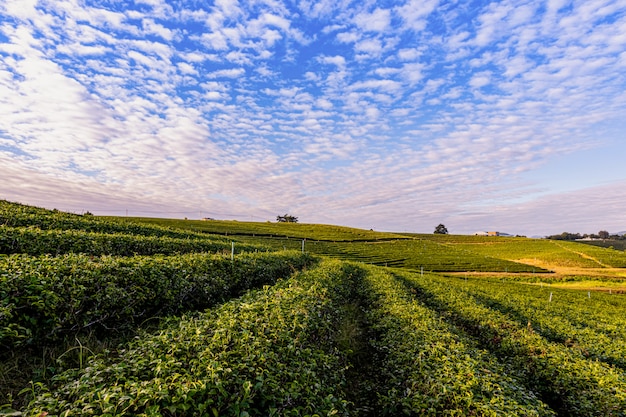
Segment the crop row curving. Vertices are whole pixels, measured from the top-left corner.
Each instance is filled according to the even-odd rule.
[[[483,271],[511,273],[545,273],[549,271],[540,267],[478,254],[464,249],[423,239],[402,239],[398,240],[391,240],[340,242],[304,240],[305,251],[312,253],[381,266],[396,267],[417,271],[451,272],[470,271]],[[274,248],[286,248],[297,249],[302,247],[302,239],[269,238],[265,237],[247,238],[238,237],[238,239],[250,243],[255,243]]]
[[[185,311],[203,309],[257,286],[274,283],[278,279],[312,264],[313,260],[310,256],[295,252],[241,254],[232,259],[222,255],[192,254],[173,256],[95,257],[71,254],[58,257],[15,255],[0,257],[0,347],[11,349],[21,345],[36,345],[47,344],[62,336],[87,331],[112,332],[128,329],[155,315],[177,314]]]
[[[85,369],[66,372],[55,377],[52,389],[40,391],[23,415],[76,416],[100,415],[105,416],[249,416],[253,415],[282,416],[348,415],[345,397],[345,360],[335,347],[335,334],[340,318],[341,307],[350,290],[345,285],[345,268],[339,261],[331,261],[273,285],[251,291],[244,296],[202,313],[173,319],[157,334],[147,334],[131,343],[114,358],[97,358]]]
[[[204,234],[191,231],[185,231],[154,225],[147,225],[124,221],[114,221],[88,215],[81,215],[23,205],[6,201],[0,199],[0,225],[10,227],[36,227],[43,230],[79,230],[97,233],[119,233],[146,236],[181,238],[204,238]]]
[[[626,408],[626,376],[622,370],[602,362],[588,359],[584,352],[561,343],[551,342],[535,331],[530,323],[521,323],[510,316],[481,303],[480,297],[447,279],[431,276],[421,279],[415,275],[399,273],[399,279],[411,286],[428,305],[464,329],[484,346],[510,366],[529,387],[534,387],[548,404],[560,414],[571,416],[624,416]]]
[[[549,287],[540,290],[534,286],[490,282],[488,286],[481,280],[473,280],[464,284],[478,301],[493,310],[499,311],[521,323],[526,323],[536,332],[550,341],[563,344],[573,349],[580,350],[585,357],[611,364],[626,370],[626,320],[622,317],[623,305],[612,305],[611,301],[616,299],[607,294],[597,293],[592,294],[560,290]]]
[[[407,269],[444,272],[449,271],[487,271],[510,272],[548,272],[541,268],[492,257],[478,255],[469,251],[427,240],[414,240],[387,241],[381,242],[361,242],[338,244],[339,251],[347,258],[368,263],[372,263],[382,266],[399,266]]]
[[[383,360],[379,365],[381,374],[386,386],[379,394],[379,408],[381,415],[459,416],[464,415],[497,416],[549,416],[555,414],[549,407],[538,399],[536,394],[514,378],[508,375],[506,369],[489,353],[477,347],[475,342],[444,321],[432,310],[416,301],[414,294],[387,270],[370,268],[365,280],[371,291],[371,306],[368,313],[380,336],[374,343]]]
[[[22,253],[32,255],[39,255],[46,254],[57,255],[69,253],[81,253],[91,255],[117,255],[121,256],[136,255],[175,254],[203,252],[210,252],[215,253],[225,251],[231,252],[231,241],[220,237],[214,237],[207,236],[202,239],[195,239],[134,235],[130,234],[111,234],[88,232],[77,230],[42,230],[34,227],[18,228],[0,226],[0,254],[11,254]],[[237,252],[259,250],[259,246],[238,243],[235,248]]]
[[[576,332],[559,326],[573,325],[576,305],[584,315],[590,313],[588,331],[600,335],[610,330],[607,323],[592,327],[592,320],[602,321],[619,311],[621,303],[607,297],[598,298],[598,313],[570,301],[562,313],[537,304],[546,293],[541,288],[510,283],[476,282],[325,259],[303,272],[294,273],[294,263],[311,264],[311,259],[303,255],[274,253],[262,255],[279,263],[291,265],[281,279],[269,278],[263,282],[274,283],[201,312],[168,319],[155,334],[143,331],[133,341],[111,353],[92,358],[86,367],[58,373],[48,385],[37,384],[32,387],[33,400],[22,416],[36,416],[45,411],[51,416],[92,415],[188,416],[193,415],[269,415],[294,416],[315,415],[534,416],[623,416],[626,409],[626,378],[623,369],[590,354],[580,347],[559,339],[558,332]],[[239,273],[240,266],[229,271],[241,291],[261,283],[240,280],[265,271],[257,266],[247,273]],[[202,264],[198,255],[185,255],[173,269],[191,272],[193,259]],[[607,339],[597,338],[594,343],[612,346]],[[576,333],[581,344],[590,333]],[[551,310],[556,324],[545,323]],[[574,296],[564,290],[556,296]],[[211,281],[210,288],[225,288]],[[360,349],[358,359],[351,349]],[[531,317],[532,308],[541,312]],[[184,281],[199,274],[188,274]]]

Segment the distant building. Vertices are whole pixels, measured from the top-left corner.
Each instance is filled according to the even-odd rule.
[[[496,231],[480,231],[475,233],[476,236],[499,236],[501,235],[500,232]]]

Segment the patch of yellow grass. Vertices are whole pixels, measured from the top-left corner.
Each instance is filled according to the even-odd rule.
[[[588,268],[554,265],[533,259],[518,259],[514,261],[547,269],[555,272],[555,276],[579,276],[600,277],[608,279],[615,278],[626,278],[626,269],[622,268]]]
[[[626,285],[624,282],[612,281],[607,281],[590,280],[586,281],[574,281],[558,283],[552,283],[551,287],[576,290],[595,291],[610,292],[619,294],[626,293]]]

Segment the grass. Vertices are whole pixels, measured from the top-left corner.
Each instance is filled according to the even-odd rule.
[[[614,249],[602,248],[575,242],[555,241],[543,239],[514,238],[504,237],[444,237],[435,238],[441,243],[487,256],[519,262],[537,265],[547,269],[564,268],[622,268],[626,267],[626,253]]]
[[[190,220],[132,217],[102,217],[109,220],[138,223],[162,226],[210,234],[233,236],[286,237],[327,241],[347,241],[393,239],[405,239],[409,237],[400,234],[383,232],[332,225],[293,223],[248,222],[217,220]]]
[[[392,266],[421,271],[481,271],[516,272],[548,272],[546,268],[534,265],[528,265],[488,254],[477,253],[462,247],[456,247],[449,245],[447,238],[440,235],[411,235],[372,231],[338,226],[314,224],[222,221],[202,221],[144,218],[114,218],[119,220],[135,222],[210,234],[215,233],[229,236],[232,240],[251,245],[256,244],[276,250],[289,249],[302,249],[304,243],[305,251],[316,254],[330,256],[382,266]]]
[[[439,271],[465,271],[532,272],[559,271],[566,273],[566,268],[602,268],[608,276],[619,276],[620,271],[610,268],[626,268],[626,253],[615,249],[599,247],[580,243],[518,237],[492,237],[464,235],[415,234],[380,232],[340,226],[317,224],[225,221],[221,220],[206,221],[148,218],[108,217],[109,220],[132,222],[197,232],[227,236],[236,241],[267,246],[277,249],[302,249],[302,240],[306,240],[304,249],[313,253],[339,257],[373,264]]]
[[[173,246],[180,246],[181,239],[205,243],[218,241],[226,245],[227,253],[223,253],[227,268],[226,281],[207,280],[207,288],[232,282],[235,276],[230,254],[231,240],[235,245],[235,253],[264,252],[258,255],[277,260],[281,256],[273,251],[289,249],[361,263],[350,263],[351,275],[358,268],[382,274],[378,279],[389,284],[401,276],[411,276],[411,286],[403,277],[388,295],[399,296],[397,314],[422,311],[425,315],[419,319],[387,323],[383,328],[378,320],[388,316],[389,311],[379,317],[369,314],[376,306],[369,297],[368,286],[361,288],[354,283],[361,282],[344,271],[328,281],[330,296],[341,289],[343,296],[319,311],[315,303],[323,301],[320,296],[303,298],[312,307],[312,314],[285,306],[287,313],[299,312],[296,318],[311,329],[313,345],[325,340],[329,345],[331,357],[338,353],[337,363],[345,373],[347,387],[352,393],[350,398],[360,415],[378,415],[378,393],[389,393],[389,390],[377,391],[392,377],[397,378],[400,389],[407,379],[403,376],[411,364],[416,365],[415,356],[408,350],[415,348],[430,352],[431,348],[441,349],[442,357],[433,356],[433,363],[441,369],[456,370],[459,364],[466,366],[465,359],[451,361],[448,368],[439,366],[453,356],[455,346],[462,350],[465,345],[473,355],[476,346],[491,352],[479,354],[489,364],[497,360],[500,344],[497,339],[484,336],[485,327],[480,324],[485,312],[498,310],[509,324],[511,317],[525,317],[515,324],[519,338],[510,340],[520,345],[533,335],[526,315],[539,317],[539,306],[545,309],[546,323],[557,326],[549,320],[562,314],[562,323],[575,327],[586,319],[586,326],[597,326],[594,337],[583,342],[595,347],[593,340],[600,340],[604,333],[613,337],[622,337],[620,313],[623,309],[623,297],[614,295],[626,292],[626,254],[618,250],[591,246],[580,243],[524,238],[421,234],[399,234],[337,226],[316,224],[221,221],[202,221],[144,218],[107,218],[73,215],[9,204],[0,200],[0,220],[5,218],[7,226],[0,228],[0,239],[13,240],[9,233],[9,228],[43,246],[62,247],[43,240],[45,234],[61,240],[81,237],[89,231],[96,231],[111,244],[114,236],[132,237],[143,247],[153,240],[173,242]],[[3,403],[20,403],[15,398],[19,391],[36,393],[51,376],[69,368],[84,369],[95,360],[93,356],[121,355],[124,348],[116,343],[144,331],[145,321],[126,333],[102,338],[92,333],[76,337],[70,332],[53,346],[25,347],[2,354],[0,362],[0,408]],[[386,344],[372,344],[372,340],[381,340],[383,329],[390,330],[388,341],[397,338],[399,343],[410,339],[413,324],[424,327],[420,336],[433,342],[408,343],[395,351],[387,350]],[[271,304],[283,300],[284,292],[268,284],[262,291],[269,295],[256,305],[260,315],[275,311]],[[445,381],[459,381],[464,377],[474,384],[472,376],[466,372],[449,376],[429,372],[416,374],[415,387],[422,387],[423,379],[438,375]],[[20,259],[50,269],[49,263],[72,258],[30,256],[20,255],[0,259]],[[449,299],[455,309],[436,305],[434,295],[428,296],[424,286],[432,285],[442,297],[452,297],[449,292],[459,299]],[[228,301],[228,297],[221,297],[214,308],[218,311],[227,303],[237,304],[241,314],[246,314],[252,304]],[[0,271],[0,281],[14,273],[35,276],[24,268],[7,267]],[[194,255],[174,255],[174,269],[190,271],[191,266],[177,263]],[[326,315],[333,320],[325,324],[329,333],[320,340],[319,318]],[[134,283],[140,289],[157,285],[144,285],[125,269],[120,275]],[[498,323],[493,324],[497,338],[509,337],[510,330]],[[130,258],[115,256],[102,243],[106,258],[116,262],[129,262]],[[385,365],[397,362],[401,367],[382,377]],[[160,328],[163,321],[156,317],[147,321],[150,329]],[[7,319],[10,305],[0,304],[0,319]],[[120,368],[131,362],[143,360],[141,354],[120,362]],[[40,219],[46,233],[30,230],[27,237],[25,231],[30,227],[38,227]],[[432,333],[437,330],[450,333],[448,342]],[[172,285],[190,280],[187,273],[172,281]],[[260,327],[256,324],[241,334],[247,337]],[[108,276],[101,280],[114,287],[118,282]],[[465,309],[472,299],[479,314]],[[285,326],[276,326],[277,331],[292,326],[294,322],[290,317]],[[28,288],[19,284],[13,292],[19,295]],[[568,354],[571,345],[559,346],[559,352]],[[469,332],[463,323],[475,325],[476,334]],[[153,256],[146,259],[162,264],[164,258]],[[189,340],[197,344],[198,334],[193,330]],[[548,294],[555,293],[555,300],[546,306]],[[35,278],[31,284],[38,288],[44,281]],[[451,313],[466,321],[451,322]],[[261,349],[250,349],[250,357],[258,355]],[[574,308],[595,308],[579,314]],[[259,275],[266,276],[268,270],[259,266]],[[480,364],[474,371],[481,375],[485,367]],[[164,341],[164,346],[173,346],[169,335]],[[580,338],[587,337],[586,329],[580,327]],[[172,338],[179,334],[179,329],[171,328]],[[363,264],[371,264],[390,268],[364,267]],[[398,329],[393,326],[403,323],[412,325]],[[479,378],[478,388],[485,383],[484,375]],[[541,343],[536,346],[552,349],[552,345]],[[250,341],[265,337],[262,331]],[[392,302],[380,304],[379,308],[388,308]],[[120,305],[121,296],[115,294],[114,300]],[[44,304],[48,313],[52,311],[50,303]],[[0,303],[10,299],[0,294]],[[402,396],[408,391],[401,389],[396,393]],[[294,338],[290,336],[287,340],[287,349]],[[541,292],[539,302],[533,292]],[[245,324],[238,319],[229,324]],[[246,360],[241,360],[242,367],[248,367]],[[586,291],[597,291],[588,297]],[[427,389],[433,384],[427,383],[422,388]],[[432,396],[428,395],[423,398],[429,402]],[[338,288],[339,280],[347,280]],[[461,310],[465,311],[466,317],[459,315]],[[26,316],[23,308],[18,315]],[[267,345],[272,348],[277,344],[272,342]],[[230,354],[230,344],[224,352]],[[283,366],[283,361],[278,361],[277,367]],[[184,342],[182,350],[191,342]],[[454,341],[463,341],[463,347]],[[146,272],[146,277],[156,274]],[[72,265],[74,272],[79,266]],[[563,376],[572,376],[564,371]],[[507,310],[516,311],[517,316]],[[464,352],[460,357],[468,358]]]

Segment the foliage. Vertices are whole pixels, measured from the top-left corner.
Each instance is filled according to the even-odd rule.
[[[120,233],[145,236],[180,238],[204,238],[201,234],[191,231],[178,230],[156,225],[143,225],[132,222],[107,220],[101,217],[91,216],[83,216],[54,210],[50,210],[8,202],[0,199],[0,225],[11,227],[28,227],[33,226],[42,230],[79,230],[98,233]]]
[[[495,256],[486,256],[467,250],[425,239],[402,239],[398,240],[335,242],[306,240],[305,250],[310,253],[329,256],[383,266],[406,268],[405,269],[443,272],[450,271],[483,271],[506,272],[549,272],[543,268],[502,259]],[[302,240],[260,237],[248,238],[240,237],[237,239],[251,244],[256,243],[276,249],[298,249],[302,247]]]
[[[434,234],[448,234],[448,230],[445,225],[441,224],[437,225],[434,231]]]
[[[482,303],[472,290],[463,288],[462,283],[455,285],[448,279],[432,276],[422,279],[415,275],[404,274],[403,280],[417,292],[421,300],[461,328],[497,356],[521,378],[527,385],[538,391],[542,399],[562,415],[575,416],[621,416],[626,408],[626,376],[623,371],[607,364],[588,359],[584,352],[563,343],[551,342],[535,331],[531,323],[519,322],[519,317],[509,316]]]
[[[298,222],[298,218],[294,216],[287,214],[286,214],[282,216],[278,215],[276,218],[277,222],[282,223],[296,223]]]
[[[70,371],[56,377],[51,391],[43,389],[29,406],[26,415],[35,416],[42,412],[64,416],[74,415],[209,416],[227,415],[238,416],[263,415],[270,416],[347,415],[347,404],[344,399],[345,369],[341,356],[336,350],[334,333],[339,319],[338,311],[348,293],[343,266],[337,262],[327,262],[318,267],[273,286],[250,292],[244,296],[201,314],[174,319],[157,334],[146,334],[120,351],[119,356],[112,358],[98,358],[82,371]]]
[[[623,251],[626,251],[626,239],[618,239],[620,240],[612,239],[607,239],[605,240],[590,240],[580,241],[580,243],[612,249]]]
[[[97,258],[83,255],[66,255],[61,257],[14,255],[0,258],[0,347],[11,349],[23,345],[48,344],[64,335],[87,331],[112,332],[128,329],[153,316],[176,314],[186,311],[202,309],[242,293],[251,288],[272,283],[312,263],[312,257],[295,252],[242,254],[232,260],[222,255],[193,254],[174,256],[131,257],[125,258],[105,256]]]
[[[608,231],[604,230],[600,230],[597,234],[585,234],[564,232],[559,235],[551,235],[546,237],[547,239],[558,240],[567,240],[571,241],[584,239],[585,240],[589,239],[593,240],[598,239],[607,240],[605,239],[620,240],[626,240],[626,235],[622,235],[616,234],[611,235]]]
[[[581,351],[585,357],[619,367],[626,370],[626,321],[621,314],[623,306],[619,303],[615,303],[615,298],[601,293],[590,293],[559,290],[551,286],[540,287],[504,282],[495,283],[491,280],[476,279],[462,284],[470,290],[476,300],[492,309],[503,313],[521,323],[530,323],[534,331],[549,341],[564,344],[573,349]],[[552,301],[545,302],[550,299],[550,294],[554,295]]]
[[[555,414],[577,416],[619,416],[626,400],[624,373],[607,363],[597,362],[598,357],[584,353],[585,346],[543,335],[549,325],[558,329],[565,322],[542,324],[539,315],[527,319],[542,307],[537,303],[546,289],[511,283],[500,290],[496,284],[405,272],[326,260],[312,269],[258,290],[248,291],[245,296],[202,313],[173,318],[154,334],[143,334],[118,352],[91,359],[87,368],[68,371],[55,377],[51,384],[37,386],[25,415],[36,415],[44,411],[56,415],[90,414],[183,416],[190,415],[303,415],[320,414],[359,415],[366,407],[347,401],[351,378],[360,378],[358,367],[351,372],[353,356],[338,344],[346,335],[339,333],[350,303],[357,302],[366,317],[362,322],[369,327],[370,361],[380,375],[360,383],[369,387],[372,407],[378,415],[405,415],[550,416]],[[610,331],[603,320],[625,307],[617,298],[599,297],[594,309],[582,309],[593,314],[584,326]],[[619,318],[611,336],[623,342],[625,334]],[[569,301],[563,305],[573,313],[579,305]],[[561,290],[557,299],[573,295]],[[594,343],[608,342],[611,338],[595,339]],[[576,334],[581,342],[588,332]]]
[[[119,255],[123,256],[132,255],[176,254],[204,252],[215,253],[226,251],[231,252],[231,240],[217,236],[202,236],[202,238],[188,239],[165,237],[147,236],[119,233],[111,234],[88,232],[77,230],[43,230],[33,227],[26,227],[16,228],[4,226],[0,226],[0,253],[8,254],[19,253],[34,255],[50,254],[55,255],[70,253],[80,253],[98,256],[103,255]],[[235,247],[237,252],[267,249],[256,245],[250,245],[238,243]]]
[[[580,233],[576,233],[564,232],[558,235],[551,235],[546,237],[547,239],[556,240],[565,240],[574,241],[580,239],[584,238],[583,237]]]
[[[562,240],[467,236],[442,234],[402,235],[323,225],[183,221],[158,219],[118,220],[48,211],[0,201],[0,248],[23,254],[0,255],[0,337],[2,382],[10,379],[19,363],[16,351],[45,359],[49,348],[77,336],[76,343],[32,370],[32,383],[21,391],[19,404],[13,399],[19,389],[0,393],[24,412],[1,410],[21,416],[118,415],[162,416],[221,415],[326,415],[623,416],[626,409],[626,320],[622,317],[626,302],[622,296],[561,290],[547,284],[531,285],[544,270],[534,265],[586,268],[626,267],[626,253]],[[479,271],[492,273],[446,276],[427,271]],[[106,345],[97,355],[83,342],[89,340]],[[132,341],[118,346],[117,334],[135,335]],[[238,253],[257,249],[259,244],[276,252]],[[236,241],[237,254],[230,260],[230,241]],[[158,316],[148,331],[140,323]],[[318,254],[357,262],[313,258]],[[77,357],[76,369],[67,369],[73,354]],[[132,252],[152,256],[119,257]],[[48,252],[59,256],[29,256]],[[209,233],[228,234],[229,238],[213,236]],[[210,250],[220,254],[193,253]]]
[[[387,385],[379,394],[379,408],[383,415],[413,415],[428,416],[451,415],[513,416],[548,416],[553,414],[546,404],[542,403],[534,392],[510,375],[494,356],[480,349],[471,338],[461,334],[434,312],[416,301],[413,294],[387,270],[370,268],[365,279],[372,289],[370,315],[380,335],[375,344],[384,359],[380,366],[380,371]]]

